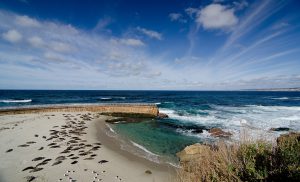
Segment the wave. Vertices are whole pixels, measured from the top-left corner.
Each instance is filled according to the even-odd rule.
[[[0,100],[0,102],[5,103],[25,103],[32,102],[32,99],[26,99],[20,100],[8,99],[6,100]]]
[[[175,110],[167,109],[162,109],[164,108],[160,109],[160,112],[167,114],[169,117],[169,118],[183,121],[194,122],[201,124],[205,123],[206,122],[212,122],[210,121],[216,120],[215,116],[204,115],[196,114],[198,115],[186,114],[178,114]]]
[[[269,99],[278,100],[291,100],[296,101],[300,100],[300,97],[272,97]]]
[[[100,98],[100,100],[112,100],[112,98],[110,97],[104,97]]]
[[[125,97],[101,97],[100,100],[124,100],[127,98]]]
[[[185,112],[179,112],[175,110],[169,109],[159,109],[163,113],[168,114],[169,118],[175,120],[179,122],[185,126],[188,126],[192,123],[207,128],[218,127],[223,129],[229,131],[235,135],[234,138],[239,138],[241,130],[246,129],[260,131],[266,133],[273,133],[269,130],[272,128],[286,127],[291,129],[293,131],[300,131],[300,106],[264,106],[258,105],[236,106],[229,106],[211,105],[211,109],[207,110],[200,109],[199,111],[192,114]],[[196,133],[188,127],[180,127],[176,130],[187,135],[191,135],[196,136],[203,138],[202,134]],[[278,132],[273,132],[275,137],[282,133]],[[199,114],[197,113],[205,113],[207,114]]]
[[[278,98],[272,98],[270,99],[279,100],[288,100],[290,98],[286,97],[280,97]]]
[[[148,150],[144,147],[132,141],[130,141],[134,146],[140,149],[149,154],[153,156],[160,156],[156,154],[155,154]]]

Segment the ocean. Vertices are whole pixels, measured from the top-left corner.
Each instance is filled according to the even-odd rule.
[[[186,146],[197,142],[202,143],[212,142],[217,140],[207,132],[210,128],[217,127],[232,133],[231,141],[238,141],[241,136],[241,131],[248,130],[250,137],[275,137],[287,131],[270,131],[271,128],[277,128],[282,127],[291,129],[293,131],[300,131],[300,92],[282,92],[260,91],[100,91],[92,90],[94,91],[26,90],[0,90],[0,108],[21,107],[64,104],[94,104],[117,103],[155,103],[159,108],[160,112],[168,114],[169,118],[165,119],[146,119],[142,122],[138,123],[118,124],[110,124],[111,130],[122,136],[128,140],[135,146],[144,151],[147,158],[152,159],[156,156],[161,156],[168,160],[172,161],[176,160],[175,154]]]

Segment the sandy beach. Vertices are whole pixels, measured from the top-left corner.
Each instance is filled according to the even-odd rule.
[[[112,138],[105,135],[106,126],[104,122],[108,116],[101,115],[91,112],[50,112],[46,113],[21,114],[13,115],[4,115],[0,116],[0,182],[31,181],[123,181],[138,182],[143,181],[160,182],[173,181],[174,174],[174,168],[154,163],[136,156],[128,152],[121,150],[117,142]],[[148,170],[151,174],[145,173]]]

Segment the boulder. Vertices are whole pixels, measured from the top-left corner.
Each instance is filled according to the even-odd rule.
[[[176,154],[179,158],[180,162],[186,162],[191,161],[196,158],[207,156],[211,151],[209,146],[197,143],[186,147],[180,152],[179,152]]]
[[[168,115],[163,113],[158,113],[158,116],[156,116],[160,119],[168,118]]]
[[[300,133],[293,132],[289,132],[291,133],[285,134],[280,135],[277,139],[277,145],[289,143],[289,142],[294,141],[300,142]]]
[[[219,128],[211,128],[208,132],[212,135],[210,136],[219,137],[223,137],[227,138],[231,136],[232,134],[230,132],[226,132]]]

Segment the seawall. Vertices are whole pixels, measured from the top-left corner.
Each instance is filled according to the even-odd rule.
[[[119,113],[132,114],[136,114],[147,115],[155,117],[158,116],[159,111],[157,106],[154,104],[133,104],[129,103],[131,104],[118,104],[96,105],[89,105],[67,106],[44,106],[34,107],[18,108],[0,109],[0,115],[13,114],[39,113],[42,112],[75,112],[86,111],[90,112],[107,113]]]

